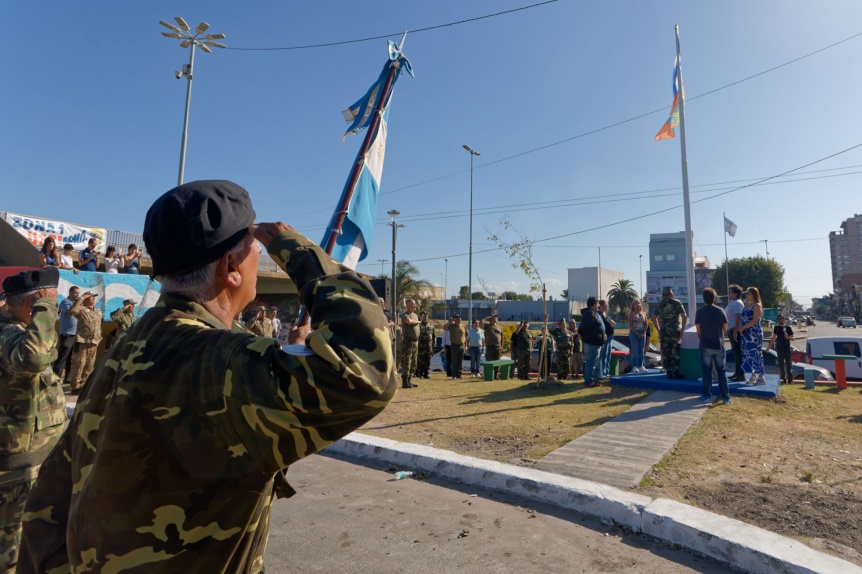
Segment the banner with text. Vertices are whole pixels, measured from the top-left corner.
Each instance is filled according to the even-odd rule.
[[[62,250],[64,244],[69,243],[73,245],[75,251],[84,250],[90,237],[95,237],[97,241],[97,251],[104,252],[104,243],[107,230],[103,228],[87,227],[61,221],[41,218],[7,212],[5,216],[5,221],[21,234],[27,238],[30,243],[41,248],[45,239],[49,236],[54,238],[58,248]]]
[[[652,304],[656,303],[661,300],[664,287],[671,287],[674,291],[674,297],[684,303],[688,303],[688,291],[685,271],[647,271],[647,303]],[[707,269],[695,269],[695,280],[697,292],[696,303],[703,303],[702,294],[703,289],[710,286],[710,275],[711,271]]]

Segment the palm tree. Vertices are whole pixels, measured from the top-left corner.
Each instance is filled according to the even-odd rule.
[[[608,301],[609,307],[618,309],[620,314],[624,316],[627,315],[629,309],[634,301],[638,299],[638,292],[634,289],[632,281],[625,279],[620,279],[611,288],[608,292]]]
[[[418,308],[426,308],[426,299],[419,296],[420,292],[428,289],[433,286],[431,282],[423,279],[416,279],[419,273],[419,269],[408,260],[401,260],[397,262],[395,267],[397,296],[399,301],[403,301],[407,297],[415,300]],[[387,274],[377,276],[379,278],[392,278]],[[396,303],[396,308],[401,306]]]

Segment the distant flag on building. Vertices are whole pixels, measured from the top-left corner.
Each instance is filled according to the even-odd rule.
[[[730,220],[724,216],[724,228],[726,233],[731,237],[735,237],[737,229],[737,225]]]
[[[675,138],[674,128],[679,125],[679,88],[678,83],[679,59],[679,55],[677,55],[674,67],[673,78],[673,94],[674,94],[672,106],[669,117],[654,138],[656,141],[664,139],[670,139]]]
[[[375,225],[377,199],[382,175],[388,126],[389,105],[395,83],[402,69],[413,75],[410,63],[394,42],[389,41],[389,57],[379,77],[363,97],[342,113],[346,121],[351,123],[342,139],[366,129],[371,128],[364,141],[353,166],[342,194],[342,202],[334,214],[321,243],[335,260],[352,269],[356,264],[367,256]],[[332,235],[336,238],[332,244]]]

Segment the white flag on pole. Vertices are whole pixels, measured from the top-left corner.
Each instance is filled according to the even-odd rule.
[[[724,216],[724,227],[729,236],[734,237],[736,233],[737,229],[737,225],[730,220]]]

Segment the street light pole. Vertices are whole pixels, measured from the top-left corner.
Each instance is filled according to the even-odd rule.
[[[444,257],[445,267],[444,294],[444,299],[446,304],[446,308],[444,316],[444,319],[448,320],[448,305],[449,307],[448,300],[448,259]]]
[[[393,209],[387,212],[391,219],[391,223],[387,224],[392,227],[392,273],[391,277],[392,287],[392,309],[393,319],[396,325],[395,329],[397,334],[398,317],[397,308],[397,294],[396,271],[396,251],[397,229],[405,226],[402,224],[396,224],[396,218],[401,212]],[[397,355],[397,337],[393,344],[393,361],[395,365],[396,375],[398,370]]]
[[[182,185],[184,178],[184,172],[192,86],[195,48],[200,47],[205,53],[212,53],[211,47],[226,49],[226,45],[215,41],[226,38],[225,34],[204,34],[210,26],[205,22],[201,22],[193,33],[184,19],[180,17],[175,17],[178,27],[162,20],[159,23],[171,31],[162,33],[165,37],[182,40],[179,45],[182,48],[190,48],[189,65],[183,66],[183,70],[174,72],[176,79],[186,78],[188,82],[185,107],[178,178],[178,185]]]
[[[642,287],[643,283],[642,278],[643,278],[642,271],[642,255],[643,254],[639,255],[639,292],[640,290],[639,298],[643,298],[643,291]]]
[[[468,314],[468,325],[472,325],[472,308],[473,304],[472,287],[472,263],[473,241],[473,234],[472,230],[473,226],[473,161],[475,156],[482,155],[465,144],[462,147],[469,152],[470,156],[470,206],[469,239],[468,290],[469,299]]]
[[[377,261],[381,263],[381,276],[385,273],[384,268],[384,264],[390,260],[384,259],[378,259]]]

